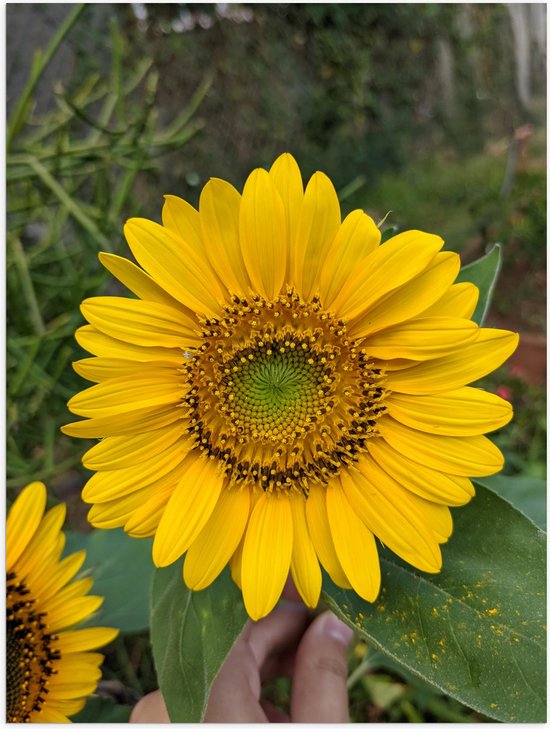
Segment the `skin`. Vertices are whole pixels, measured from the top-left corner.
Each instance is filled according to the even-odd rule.
[[[347,649],[354,633],[330,612],[325,612],[312,619],[312,613],[301,603],[293,601],[293,586],[288,586],[284,596],[291,601],[284,601],[267,617],[257,622],[249,621],[227,658],[212,686],[204,721],[214,723],[257,723],[276,722],[349,723],[347,680]],[[292,676],[290,717],[260,698],[262,683],[278,676]],[[130,718],[131,723],[170,723],[161,693],[157,691],[142,698],[135,707]]]

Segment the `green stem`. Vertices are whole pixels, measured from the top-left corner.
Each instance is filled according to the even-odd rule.
[[[46,68],[55,54],[61,43],[79,18],[86,6],[84,3],[76,6],[61,26],[44,53],[36,53],[28,82],[18,102],[10,123],[8,125],[6,141],[6,150],[8,151],[11,145],[13,138],[20,129],[23,123],[27,109],[37,84]]]
[[[39,336],[44,336],[46,329],[41,314],[31,277],[28,268],[25,253],[19,239],[14,237],[11,240],[15,263],[19,274],[22,292],[29,310],[29,314],[35,333]]]
[[[86,230],[96,239],[105,250],[110,251],[112,250],[111,244],[107,239],[100,231],[94,222],[88,216],[77,202],[71,198],[62,186],[57,182],[43,165],[35,157],[29,157],[28,162],[35,172],[50,190],[81,225]]]

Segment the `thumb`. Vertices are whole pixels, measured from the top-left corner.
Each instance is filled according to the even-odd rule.
[[[296,654],[292,687],[291,704],[291,722],[320,723],[349,723],[347,680],[347,648],[353,636],[353,631],[330,612],[325,612],[316,618],[304,634]]]

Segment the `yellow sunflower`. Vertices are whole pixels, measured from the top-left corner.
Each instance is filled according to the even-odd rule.
[[[77,330],[77,342],[94,356],[75,363],[76,372],[95,384],[69,400],[69,410],[88,419],[64,427],[65,434],[101,440],[84,455],[84,465],[95,472],[82,492],[92,525],[102,528],[121,527],[134,537],[154,536],[153,561],[162,568],[186,553],[182,576],[191,590],[207,588],[228,562],[251,618],[260,619],[275,606],[290,571],[305,604],[316,606],[321,588],[320,561],[334,582],[374,602],[381,582],[375,538],[418,569],[436,573],[441,567],[440,544],[450,537],[452,525],[448,506],[465,505],[475,492],[468,477],[494,474],[504,465],[501,453],[483,434],[507,424],[513,414],[508,401],[467,385],[500,365],[517,347],[518,335],[507,331],[479,328],[471,319],[479,292],[471,283],[453,283],[461,267],[458,254],[442,251],[443,239],[420,231],[406,231],[380,245],[381,234],[372,219],[358,209],[342,220],[335,188],[322,172],[314,173],[305,189],[294,157],[283,153],[268,171],[257,168],[247,179],[242,195],[226,181],[212,178],[203,188],[198,211],[179,197],[165,196],[161,225],[138,217],[127,222],[124,234],[139,266],[119,256],[100,253],[101,263],[138,298],[96,297],[85,300],[80,308],[89,324]]]
[[[72,581],[85,560],[85,552],[77,552],[61,560],[65,539],[61,530],[66,510],[64,503],[54,507],[45,515],[46,489],[42,482],[34,482],[24,489],[14,503],[7,518],[6,537],[6,556],[7,588],[6,605],[7,721],[18,723],[28,722],[49,723],[68,722],[67,718],[83,708],[87,696],[94,691],[101,674],[99,667],[103,659],[102,654],[89,652],[110,642],[119,633],[115,629],[100,627],[72,629],[97,610],[103,598],[87,595],[93,581],[90,577]]]

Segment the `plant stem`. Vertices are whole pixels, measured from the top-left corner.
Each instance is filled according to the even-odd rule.
[[[27,109],[37,84],[46,68],[64,39],[76,22],[85,8],[87,4],[81,4],[76,6],[62,24],[48,47],[44,53],[38,52],[35,56],[29,79],[17,104],[16,108],[8,126],[6,141],[6,151],[8,151],[15,136],[22,126]]]

